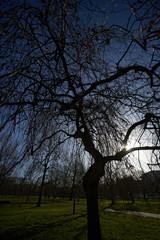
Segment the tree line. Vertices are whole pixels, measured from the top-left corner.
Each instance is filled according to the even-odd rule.
[[[80,166],[76,166],[76,170],[72,168],[66,170],[65,165],[61,170],[56,166],[53,171],[48,173],[42,185],[43,174],[40,174],[39,178],[35,179],[30,176],[23,177],[13,176],[8,176],[5,180],[0,186],[0,196],[22,196],[26,198],[25,203],[30,203],[30,198],[34,196],[38,197],[37,206],[40,206],[42,202],[42,198],[47,197],[49,202],[53,202],[57,200],[68,200],[72,201],[74,198],[78,200],[81,199],[85,199],[85,195],[84,191],[82,187],[82,179],[81,175],[85,175],[85,169],[82,163],[76,164]],[[117,199],[126,200],[130,201],[135,204],[136,199],[141,199],[148,200],[148,198],[155,199],[160,199],[160,170],[154,170],[146,173],[142,172],[138,172],[135,174],[128,174],[121,172],[121,174],[115,178],[107,178],[109,174],[115,175],[116,172],[106,173],[104,177],[99,184],[98,193],[98,198],[101,200],[105,199],[110,200],[111,205],[115,204]]]

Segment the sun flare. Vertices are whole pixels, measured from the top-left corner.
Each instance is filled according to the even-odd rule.
[[[132,141],[130,142],[129,142],[125,145],[125,149],[128,150],[134,147],[134,142]]]
[[[139,147],[139,143],[133,138],[134,139],[129,140],[125,146],[124,147],[127,151],[131,149],[131,148],[138,147]]]

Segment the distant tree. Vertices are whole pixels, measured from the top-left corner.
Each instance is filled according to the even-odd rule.
[[[5,180],[5,179],[9,177],[15,170],[16,163],[18,162],[20,158],[19,153],[20,155],[20,152],[18,148],[19,147],[19,143],[15,135],[13,138],[12,134],[8,133],[2,133],[0,137],[1,137],[0,150],[0,186]]]
[[[68,165],[68,177],[71,183],[71,188],[69,200],[72,201],[73,198],[73,214],[75,214],[75,203],[76,195],[78,195],[78,186],[81,182],[82,184],[82,175],[83,177],[85,173],[85,169],[83,160],[80,158],[84,155],[80,154],[80,145],[76,144],[76,148],[73,150],[72,151],[70,159],[71,159],[69,164]]]
[[[65,167],[67,171],[66,170],[67,175],[66,176],[68,180],[69,178],[71,190],[69,199],[72,200],[72,198],[75,198],[77,190],[77,186],[80,184],[78,183],[82,183],[82,175],[83,177],[85,173],[85,169],[83,157],[84,157],[81,151],[81,143],[80,145],[77,141],[76,145],[73,145],[73,147],[68,157],[68,161],[66,163],[66,167]]]
[[[1,65],[0,82],[1,92],[0,96],[1,130],[5,131],[8,127],[12,129],[19,127],[24,138],[29,139],[21,160],[28,154],[34,155],[45,143],[49,139],[56,137],[59,145],[65,143],[71,138],[82,142],[87,155],[91,155],[92,162],[83,179],[83,186],[87,201],[88,225],[88,240],[101,240],[100,224],[98,206],[98,184],[100,179],[104,174],[105,164],[112,161],[122,161],[126,155],[137,150],[159,150],[159,104],[160,100],[159,91],[160,83],[159,38],[159,16],[160,4],[158,0],[148,1],[125,1],[112,3],[108,6],[104,0],[104,5],[96,6],[95,2],[79,0],[74,1],[70,0],[55,1],[39,0],[33,2],[28,1],[20,2],[5,1],[1,7],[0,17],[1,31],[0,49]],[[127,148],[131,136],[137,128],[143,131],[138,140],[139,146]],[[146,141],[140,141],[146,133],[150,134],[151,144],[145,137]],[[35,130],[40,131],[35,136]]]
[[[55,163],[57,164],[53,164],[55,165],[51,167],[53,168],[49,168],[48,173],[48,182],[49,180],[48,184],[49,184],[51,188],[50,191],[53,198],[53,203],[56,197],[60,197],[60,193],[59,192],[61,187],[62,177],[62,168],[61,164],[57,163],[59,164]]]
[[[119,185],[118,187],[117,182],[119,178],[123,178],[122,176],[124,175],[123,170],[125,169],[125,165],[128,164],[127,171],[128,175],[129,173],[129,165],[128,158],[124,158],[123,162],[118,161],[118,162],[113,161],[109,162],[106,163],[105,168],[104,182],[109,191],[108,194],[108,196],[111,200],[111,205],[113,205],[115,204],[116,196],[119,195],[118,191]],[[133,174],[134,176],[134,173]]]
[[[48,176],[48,170],[54,167],[58,159],[60,154],[59,155],[58,146],[55,151],[54,145],[54,141],[52,139],[52,142],[49,140],[44,143],[46,144],[42,146],[44,147],[40,149],[39,150],[34,156],[34,162],[31,162],[32,166],[32,170],[34,174],[37,173],[39,181],[39,195],[37,205],[37,207],[40,207],[42,199],[44,186],[47,181]]]
[[[154,171],[150,171],[146,173],[142,174],[141,179],[141,187],[143,195],[145,199],[149,198],[160,197],[160,170],[152,170]]]
[[[117,179],[117,184],[118,190],[119,188],[118,194],[122,199],[127,200],[131,200],[133,204],[135,202],[134,195],[137,186],[136,181],[132,176],[124,176],[123,178],[119,179]]]

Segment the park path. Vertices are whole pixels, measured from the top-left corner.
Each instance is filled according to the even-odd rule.
[[[104,208],[100,210],[110,212],[117,213],[121,213],[135,215],[141,217],[153,218],[157,218],[160,219],[160,214],[151,213],[143,212],[134,211],[126,210],[115,210],[108,208]],[[76,207],[85,207],[86,209],[86,205],[76,204]],[[73,205],[73,203],[65,203],[65,204],[70,205]],[[61,202],[61,204],[64,204],[64,203],[65,202]]]
[[[134,215],[142,217],[155,218],[156,218],[160,219],[160,214],[150,213],[145,212],[141,212],[126,210],[115,210],[108,208],[103,208],[99,210],[108,212],[117,213],[121,213]],[[73,203],[63,202],[55,202],[51,204],[58,204],[73,205]],[[80,204],[76,204],[76,207],[82,207],[86,208],[86,205]]]
[[[106,208],[102,210],[115,213],[121,213],[130,214],[142,217],[157,218],[159,218],[160,220],[160,214],[151,213],[143,212],[132,211],[126,210],[115,210],[107,208]]]

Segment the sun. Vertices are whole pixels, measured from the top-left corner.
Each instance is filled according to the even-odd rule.
[[[140,147],[139,142],[137,142],[135,138],[131,138],[133,139],[129,139],[129,141],[127,141],[127,143],[124,147],[127,151],[131,149],[132,148],[139,147],[139,145]]]
[[[135,143],[135,141],[131,140],[129,141],[128,142],[125,146],[124,146],[127,151],[132,148],[134,147]]]
[[[124,148],[128,151],[130,148],[131,150],[131,148],[130,144],[127,144],[127,146],[126,144]]]

